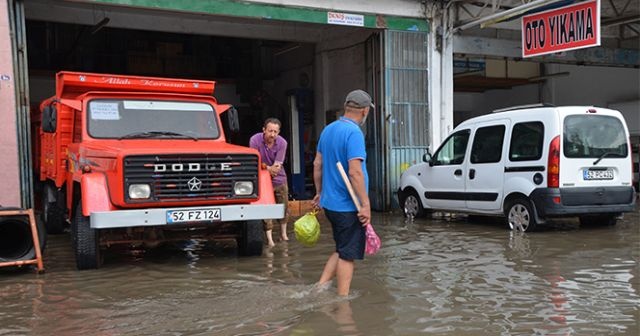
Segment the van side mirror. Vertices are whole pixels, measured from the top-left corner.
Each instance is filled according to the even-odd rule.
[[[428,162],[430,167],[434,165],[432,160],[433,158],[430,152],[430,151],[429,147],[426,148],[426,152],[423,156],[423,162]]]
[[[230,131],[235,133],[239,132],[239,118],[237,109],[235,107],[231,106],[226,112],[229,129]]]
[[[57,115],[57,111],[55,106],[49,105],[43,108],[42,114],[41,125],[43,132],[48,133],[52,133],[56,132]]]

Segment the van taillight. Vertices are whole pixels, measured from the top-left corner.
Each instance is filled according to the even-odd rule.
[[[547,185],[550,188],[559,188],[560,157],[560,136],[556,136],[551,142],[549,147],[548,162]]]
[[[633,161],[634,154],[633,149],[633,145],[631,142],[631,138],[629,138],[629,156],[631,163],[631,176],[632,185],[635,181],[634,180],[635,175],[634,166],[634,159]],[[639,174],[640,172],[640,162],[638,163],[639,167]],[[639,154],[640,152],[640,145],[638,146],[639,150]],[[640,158],[640,153],[639,156]]]

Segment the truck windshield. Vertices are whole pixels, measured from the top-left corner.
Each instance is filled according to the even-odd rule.
[[[572,158],[623,158],[627,157],[628,146],[623,125],[619,119],[611,116],[585,115],[572,115],[566,117],[564,121],[564,129],[563,150],[565,157]]]
[[[216,116],[212,105],[206,103],[196,102],[140,100],[94,99],[88,103],[88,133],[95,138],[115,138],[119,139],[154,138],[216,139],[220,134]]]

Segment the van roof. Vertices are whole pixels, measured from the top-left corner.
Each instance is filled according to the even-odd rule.
[[[540,119],[542,115],[555,114],[573,114],[579,111],[591,111],[611,115],[618,115],[621,119],[622,117],[619,111],[601,107],[587,106],[557,106],[546,104],[536,104],[532,105],[519,106],[507,109],[495,110],[494,113],[490,113],[474,117],[466,120],[457,125],[456,129],[481,121],[487,121],[505,118],[515,118],[520,119],[522,117],[531,116],[525,112],[535,112],[535,115]]]
[[[537,103],[533,104],[530,104],[513,106],[504,108],[497,109],[492,111],[494,113],[504,112],[517,110],[534,108],[547,107],[556,107],[555,105],[547,103]]]

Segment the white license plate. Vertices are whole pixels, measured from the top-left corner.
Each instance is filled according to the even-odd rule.
[[[610,180],[614,178],[614,175],[612,170],[610,169],[606,169],[608,170],[584,170],[583,172],[583,176],[584,180]]]
[[[177,210],[167,211],[167,223],[197,222],[206,221],[217,221],[221,220],[221,212],[219,208],[215,208],[211,209],[201,209],[181,210]]]

